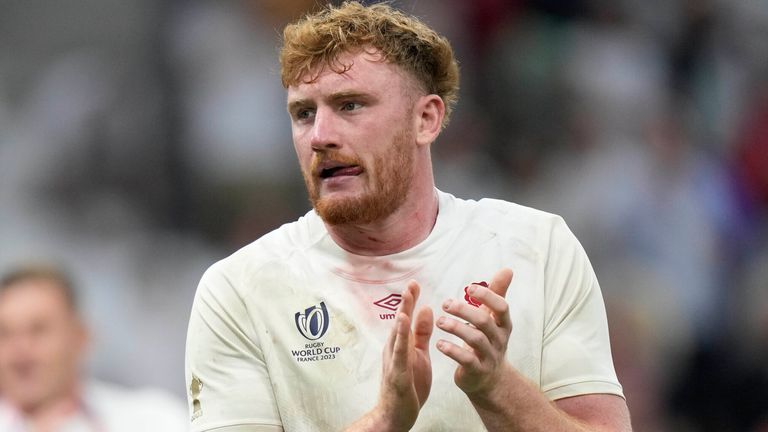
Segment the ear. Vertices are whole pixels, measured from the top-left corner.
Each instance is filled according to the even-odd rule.
[[[414,114],[416,125],[416,141],[418,145],[427,145],[432,143],[437,137],[442,129],[442,124],[445,113],[445,106],[442,98],[434,94],[422,96],[415,103]]]

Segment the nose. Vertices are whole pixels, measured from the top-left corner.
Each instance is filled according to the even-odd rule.
[[[314,151],[320,151],[330,149],[335,149],[340,146],[338,138],[337,120],[331,109],[317,108],[311,130],[310,141],[311,146]]]

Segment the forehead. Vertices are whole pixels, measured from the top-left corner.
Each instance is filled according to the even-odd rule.
[[[49,312],[56,311],[66,311],[71,309],[63,289],[56,281],[35,278],[23,280],[6,287],[0,294],[0,317],[14,316],[14,317],[26,315],[45,310]]]
[[[376,94],[391,93],[393,89],[401,89],[408,81],[407,74],[398,66],[382,60],[378,53],[371,53],[363,51],[358,53],[345,53],[339,56],[338,65],[348,65],[348,69],[340,73],[325,65],[317,67],[322,70],[318,74],[316,69],[301,77],[298,84],[288,86],[288,101],[309,98],[320,97],[337,93],[352,92],[360,92]],[[311,82],[304,82],[309,78],[316,78]]]

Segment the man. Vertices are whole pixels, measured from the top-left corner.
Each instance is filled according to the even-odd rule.
[[[458,89],[458,71],[449,43],[419,21],[383,5],[342,4],[310,16],[285,28],[281,64],[295,147],[314,211],[276,230],[211,267],[202,278],[193,307],[187,342],[187,375],[193,430],[222,432],[295,431],[630,431],[628,411],[613,369],[601,292],[585,253],[559,217],[498,200],[464,201],[435,189],[429,148],[447,122]],[[430,340],[436,326],[437,342]],[[433,310],[442,313],[434,322]]]
[[[90,432],[181,431],[189,430],[182,405],[172,398],[156,391],[130,392],[100,383],[84,381],[79,374],[88,343],[88,332],[77,311],[74,291],[68,278],[58,269],[41,266],[32,266],[14,269],[0,281],[0,396],[0,430],[4,432]]]

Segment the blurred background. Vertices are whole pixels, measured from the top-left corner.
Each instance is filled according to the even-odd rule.
[[[438,188],[464,198],[500,198],[562,214],[585,247],[600,278],[608,310],[616,368],[624,386],[636,431],[768,431],[768,0],[473,0],[405,0],[392,3],[426,21],[452,41],[462,70],[462,92],[452,122],[433,147]],[[197,282],[207,266],[272,229],[310,210],[293,152],[276,54],[283,25],[318,5],[315,0],[1,0],[0,5],[0,272],[26,260],[59,262],[71,270],[82,289],[85,311],[96,337],[90,369],[98,377],[134,386],[155,385],[184,396],[183,353],[187,320]]]

